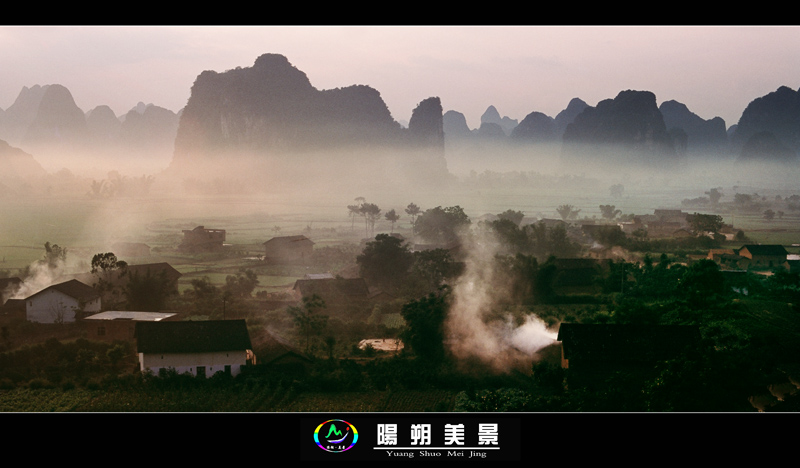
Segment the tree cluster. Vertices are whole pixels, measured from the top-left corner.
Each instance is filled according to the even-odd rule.
[[[570,238],[566,228],[562,223],[549,227],[543,221],[533,224],[519,226],[509,219],[498,219],[485,225],[495,236],[502,248],[501,253],[513,255],[518,253],[526,255],[532,255],[542,262],[551,256],[562,258],[575,257],[581,252],[581,246]]]
[[[408,294],[414,296],[436,290],[441,285],[450,279],[459,276],[463,270],[463,264],[456,262],[446,249],[435,249],[413,252],[399,239],[393,236],[385,234],[378,234],[373,241],[368,242],[363,251],[357,258],[361,276],[371,285],[375,285],[386,291]]]
[[[454,242],[458,240],[462,230],[468,227],[471,223],[469,218],[461,207],[457,205],[443,208],[440,206],[427,210],[419,215],[414,224],[416,233],[424,239],[432,243],[446,244]]]

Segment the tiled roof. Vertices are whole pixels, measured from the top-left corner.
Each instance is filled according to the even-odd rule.
[[[252,348],[249,334],[246,327],[245,320],[217,320],[215,321],[181,321],[137,322],[135,334],[137,341],[137,352],[144,353],[192,353],[248,350]]]
[[[786,250],[782,245],[768,244],[763,245],[759,244],[755,244],[751,245],[744,245],[740,250],[746,249],[748,251],[753,255],[774,256],[784,256],[788,254]]]
[[[270,246],[275,245],[280,245],[289,244],[297,242],[307,241],[313,243],[310,239],[303,235],[296,235],[294,236],[290,236],[274,237],[263,244],[264,245],[270,244]]]
[[[92,287],[74,279],[68,281],[50,286],[28,297],[30,298],[34,297],[46,291],[53,289],[80,301],[89,301],[100,297],[97,291]]]

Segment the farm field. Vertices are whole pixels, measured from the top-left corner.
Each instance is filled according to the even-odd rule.
[[[63,389],[28,389],[0,390],[0,412],[238,412],[407,412],[452,411],[457,392],[441,390],[417,390],[326,393],[314,392],[300,392],[279,383],[260,387],[244,388],[240,387],[135,391],[131,390],[92,390],[83,388]]]

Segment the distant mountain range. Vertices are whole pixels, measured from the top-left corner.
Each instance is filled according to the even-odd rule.
[[[60,84],[24,87],[11,107],[0,113],[0,140],[31,154],[39,161],[52,157],[68,157],[77,156],[95,158],[99,161],[115,160],[120,163],[141,158],[161,158],[168,162],[172,157],[180,115],[158,106],[140,103],[124,115],[118,116],[107,106],[99,106],[85,113],[77,107],[69,90]]]
[[[754,99],[744,111],[737,125],[727,128],[722,118],[702,119],[678,101],[667,101],[658,106],[653,92],[626,90],[591,107],[576,97],[554,118],[534,110],[520,121],[502,116],[494,106],[487,107],[478,129],[469,129],[462,113],[452,110],[443,113],[439,97],[424,98],[414,111],[407,129],[394,120],[378,91],[364,84],[321,91],[312,86],[306,74],[296,68],[281,54],[265,54],[257,58],[252,66],[220,72],[202,71],[193,85],[187,106],[177,113],[154,105],[140,104],[122,116],[116,116],[107,105],[84,112],[77,107],[68,89],[58,84],[23,88],[13,105],[0,112],[0,140],[7,144],[0,148],[0,158],[9,158],[14,146],[34,158],[52,152],[82,152],[105,158],[158,153],[171,160],[170,171],[177,173],[201,166],[229,164],[236,155],[245,153],[267,164],[280,163],[284,169],[294,162],[274,155],[304,155],[335,152],[368,153],[376,156],[392,152],[393,163],[402,168],[407,162],[427,167],[434,178],[446,172],[445,151],[448,145],[497,144],[521,146],[541,144],[560,145],[564,157],[583,158],[604,157],[601,148],[630,153],[642,161],[679,161],[692,157],[796,163],[800,149],[800,92],[783,86],[765,96]]]

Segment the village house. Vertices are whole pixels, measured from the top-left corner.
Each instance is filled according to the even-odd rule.
[[[800,273],[800,260],[796,259],[787,259],[783,266],[788,272],[793,273]]]
[[[100,273],[84,273],[73,275],[73,278],[95,287],[100,286],[101,280],[105,282],[102,299],[108,308],[123,301],[128,284],[132,278],[143,279],[149,276],[163,279],[167,284],[168,289],[177,292],[177,283],[182,274],[167,262],[152,263],[132,265],[110,271],[106,274]]]
[[[687,218],[688,213],[682,211],[677,209],[654,209],[654,215],[658,221],[668,223],[676,223],[680,225],[684,226],[688,225]]]
[[[708,254],[705,258],[715,262],[724,270],[738,270],[740,261],[743,257],[739,256],[734,249],[710,249]]]
[[[149,321],[153,322],[164,321],[173,321],[178,319],[177,313],[151,312],[127,311],[105,311],[84,318],[83,323],[87,338],[93,340],[112,342],[116,340],[129,341],[133,341],[135,337],[135,328],[137,322]]]
[[[293,346],[288,341],[277,335],[265,329],[260,339],[259,351],[259,363],[258,367],[278,372],[282,374],[294,374],[303,373],[309,370],[313,364],[313,360]]]
[[[310,273],[304,275],[303,279],[309,280],[322,279],[332,279],[336,277],[333,274],[329,273]]]
[[[739,250],[738,254],[742,259],[739,264],[743,268],[761,267],[774,268],[784,265],[787,259],[788,251],[781,245],[759,244],[743,245]]]
[[[70,323],[86,315],[99,312],[101,308],[101,297],[95,289],[77,280],[73,279],[68,281],[50,286],[26,298],[26,319],[31,322],[46,323]]]
[[[135,334],[141,372],[151,371],[156,375],[171,370],[181,374],[188,373],[195,376],[210,377],[219,371],[234,376],[240,374],[243,367],[255,364],[255,358],[245,320],[192,321],[140,321],[136,323]]]
[[[630,235],[639,230],[647,230],[640,216],[634,216],[633,221],[626,221],[618,222],[617,224],[620,228],[626,235]]]
[[[202,226],[198,226],[191,230],[182,230],[184,237],[182,243],[178,246],[178,250],[184,252],[205,252],[218,250],[223,248],[224,243],[226,239],[226,231],[221,229],[207,229]]]
[[[132,265],[128,265],[124,272],[120,272],[120,276],[119,281],[126,282],[126,275],[128,279],[135,276],[143,277],[148,275],[153,276],[163,276],[166,280],[173,288],[177,288],[177,283],[182,274],[168,263],[166,262],[160,262],[158,263],[153,263]]]
[[[304,263],[309,262],[313,254],[313,250],[314,242],[303,235],[298,235],[294,236],[289,236],[275,237],[267,241],[263,244],[265,251],[264,258],[265,262],[282,264],[289,263]]]

